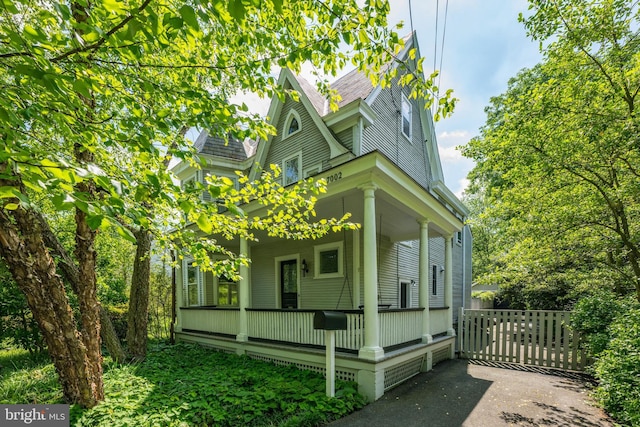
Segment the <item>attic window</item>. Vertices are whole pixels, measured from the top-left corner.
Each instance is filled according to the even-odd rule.
[[[301,129],[301,122],[300,117],[295,110],[291,110],[288,114],[286,119],[284,123],[283,133],[283,139],[300,131]]]
[[[401,114],[402,115],[401,126],[402,134],[411,141],[412,121],[411,122],[412,115],[412,108],[411,104],[406,96],[402,93],[402,97]]]
[[[288,134],[291,134],[299,130],[299,124],[296,118],[294,116],[289,123]]]

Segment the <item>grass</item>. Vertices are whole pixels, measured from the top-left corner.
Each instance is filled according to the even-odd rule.
[[[71,407],[71,426],[234,426],[238,425],[257,426],[317,426],[341,417],[365,405],[364,398],[357,394],[354,383],[338,382],[336,398],[326,398],[324,376],[290,367],[278,366],[244,357],[221,353],[195,345],[180,344],[175,346],[161,345],[150,348],[146,362],[134,365],[119,365],[107,360],[104,367],[105,401],[91,410]],[[62,403],[62,396],[53,367],[42,357],[31,360],[27,354],[14,351],[9,353],[3,350],[0,354],[0,400],[4,403]]]

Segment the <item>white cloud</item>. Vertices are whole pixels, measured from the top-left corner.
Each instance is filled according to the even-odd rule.
[[[467,178],[463,178],[458,180],[457,184],[458,184],[456,189],[455,189],[454,193],[458,199],[462,199],[462,197],[470,182]]]
[[[465,159],[460,152],[456,147],[457,146],[444,147],[441,145],[439,145],[439,151],[441,162],[448,164],[453,163],[457,163]]]

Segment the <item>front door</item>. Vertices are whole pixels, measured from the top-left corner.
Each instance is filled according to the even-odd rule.
[[[405,281],[401,281],[400,284],[400,308],[409,308],[411,303],[410,302],[410,291],[411,293],[410,285],[411,287],[410,282]]]
[[[297,298],[297,277],[298,271],[297,260],[290,260],[280,262],[281,307],[283,308],[298,309]]]

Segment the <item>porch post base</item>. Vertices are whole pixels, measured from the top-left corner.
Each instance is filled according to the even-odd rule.
[[[449,336],[453,337],[457,336],[455,329],[451,328],[447,329],[447,336]]]
[[[376,369],[375,367],[371,370],[359,370],[357,376],[358,392],[366,397],[371,403],[384,395],[384,369]]]
[[[242,333],[241,333],[236,336],[236,341],[241,342],[248,342],[248,334]]]
[[[433,338],[432,335],[428,334],[426,334],[422,336],[422,343],[429,344],[433,342]]]
[[[376,361],[381,360],[384,356],[384,350],[380,347],[363,347],[359,349],[358,357],[362,359]]]

